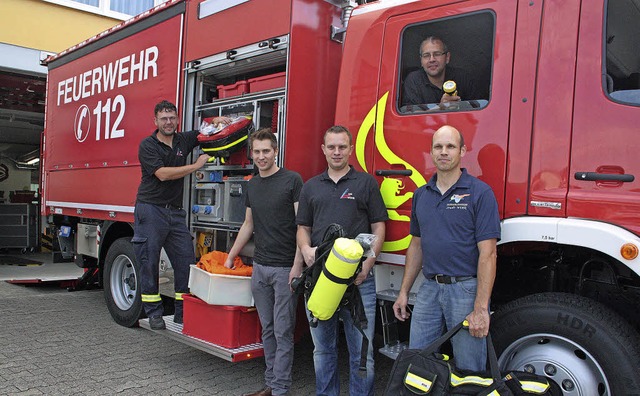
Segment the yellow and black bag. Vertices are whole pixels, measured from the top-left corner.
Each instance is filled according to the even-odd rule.
[[[386,396],[423,395],[457,395],[528,396],[532,395],[549,396],[559,396],[563,394],[560,388],[556,383],[544,376],[518,371],[511,371],[503,375],[499,372],[496,354],[489,334],[486,339],[489,367],[488,371],[477,372],[466,370],[458,370],[455,366],[455,361],[447,356],[438,352],[441,346],[467,325],[463,322],[457,325],[424,349],[405,349],[398,356],[392,368],[384,394]]]

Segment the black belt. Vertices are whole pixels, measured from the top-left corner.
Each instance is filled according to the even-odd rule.
[[[181,210],[182,208],[182,207],[171,204],[167,204],[163,205],[158,205],[160,206],[167,209]]]
[[[476,278],[476,276],[450,276],[444,275],[438,274],[440,275],[435,275],[427,279],[434,280],[440,284],[451,284],[471,279]]]

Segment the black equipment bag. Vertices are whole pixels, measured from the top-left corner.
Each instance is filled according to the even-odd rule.
[[[441,346],[466,326],[464,322],[457,325],[424,349],[405,349],[398,356],[392,368],[384,394],[386,396],[421,395],[490,395],[501,396],[520,395],[563,396],[562,391],[558,385],[544,376],[518,371],[511,371],[504,374],[500,374],[495,350],[492,343],[490,334],[486,337],[489,366],[489,371],[476,372],[456,369],[454,360],[445,355],[438,352]]]

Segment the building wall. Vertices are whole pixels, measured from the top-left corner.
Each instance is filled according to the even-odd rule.
[[[10,73],[44,77],[47,72],[46,67],[40,65],[40,60],[49,54],[60,52],[121,22],[120,20],[55,4],[41,0],[0,0],[0,73]],[[9,178],[0,183],[0,190],[4,192],[4,198],[1,202],[7,202],[11,191],[36,188],[39,170],[18,169],[12,160],[16,155],[8,154],[7,143],[3,141],[12,125],[4,123],[0,129],[0,162],[9,168]],[[0,108],[0,114],[11,113],[14,109]],[[40,131],[27,131],[38,135],[35,140],[39,141]]]
[[[0,0],[0,43],[6,43],[22,47],[57,53],[99,33],[121,22],[121,20],[115,19],[54,4],[39,0]]]

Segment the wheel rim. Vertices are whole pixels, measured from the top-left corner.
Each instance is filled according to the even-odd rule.
[[[114,259],[110,276],[111,294],[116,305],[120,309],[125,311],[131,308],[135,300],[137,291],[136,290],[137,281],[135,269],[133,264],[129,257],[125,255],[119,255]]]
[[[556,382],[562,390],[564,395],[576,396],[591,395],[611,395],[611,391],[603,370],[594,357],[590,355],[586,349],[566,338],[550,334],[534,334],[518,339],[505,349],[499,360],[499,364],[501,371],[515,370],[528,372],[546,376]]]

